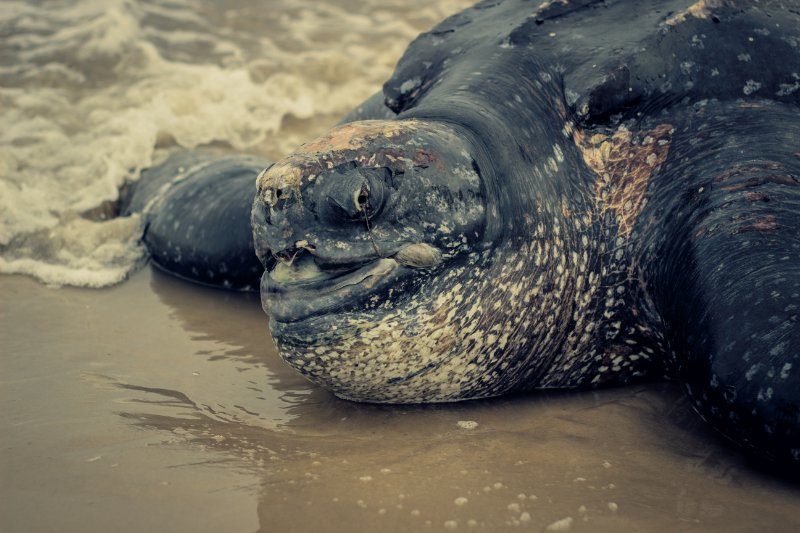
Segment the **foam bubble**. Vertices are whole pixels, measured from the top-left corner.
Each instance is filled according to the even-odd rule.
[[[575,520],[571,517],[567,517],[556,521],[548,525],[545,529],[545,531],[565,531],[570,529],[572,524]]]

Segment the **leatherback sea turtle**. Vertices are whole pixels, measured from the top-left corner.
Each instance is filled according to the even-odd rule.
[[[517,390],[592,387],[670,376],[682,384],[700,415],[735,443],[765,458],[800,466],[800,41],[800,5],[784,1],[593,0],[567,1],[486,0],[450,18],[415,39],[382,90],[331,131],[272,166],[252,158],[179,155],[145,174],[128,210],[142,211],[149,226],[144,239],[156,264],[182,277],[235,288],[256,287],[264,265],[261,295],[281,357],[303,374],[342,398],[372,402],[440,402],[492,396]]]

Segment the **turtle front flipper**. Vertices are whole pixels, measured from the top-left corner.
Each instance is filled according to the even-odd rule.
[[[764,101],[755,103],[727,102],[698,106],[687,126],[679,127],[661,188],[647,210],[670,222],[655,231],[645,230],[651,243],[666,238],[666,245],[654,254],[661,259],[649,263],[660,272],[654,291],[668,330],[674,356],[675,372],[699,413],[723,434],[751,453],[800,470],[800,225],[800,157],[797,153],[800,125],[796,106]]]
[[[126,209],[127,213],[140,212],[145,226],[143,239],[154,264],[171,274],[198,283],[236,290],[257,290],[263,268],[255,254],[250,219],[250,210],[255,194],[255,180],[258,173],[271,164],[256,157],[237,155],[222,157],[217,155],[186,151],[173,154],[163,163],[144,171]]]

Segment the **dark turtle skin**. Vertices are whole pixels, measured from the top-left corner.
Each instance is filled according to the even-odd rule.
[[[270,163],[255,157],[238,155],[223,157],[209,153],[183,151],[171,155],[167,161],[156,167],[145,170],[133,189],[124,200],[123,214],[140,213],[144,224],[143,242],[147,247],[152,263],[172,274],[198,283],[236,290],[257,290],[264,268],[253,252],[253,241],[248,207],[255,193],[254,176]]]
[[[259,174],[255,188],[242,187],[230,203],[246,210],[255,191],[251,217],[255,250],[267,269],[261,281],[262,299],[280,355],[305,376],[343,398],[372,402],[403,403],[455,401],[534,389],[594,387],[667,377],[681,383],[699,414],[734,443],[757,456],[797,470],[800,465],[800,113],[800,5],[785,1],[659,0],[557,1],[491,0],[452,16],[412,42],[380,96],[373,97],[333,130]],[[166,268],[192,279],[186,266]]]

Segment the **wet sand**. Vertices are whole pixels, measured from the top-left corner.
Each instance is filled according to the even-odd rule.
[[[195,287],[147,268],[122,285],[105,290],[51,289],[20,276],[0,276],[0,441],[0,528],[3,532],[208,531],[456,531],[541,530],[569,525],[569,531],[725,531],[800,531],[800,486],[759,472],[705,428],[673,385],[658,384],[582,393],[521,395],[503,399],[437,406],[375,406],[343,402],[303,380],[280,361],[268,336],[267,321],[255,296]]]

